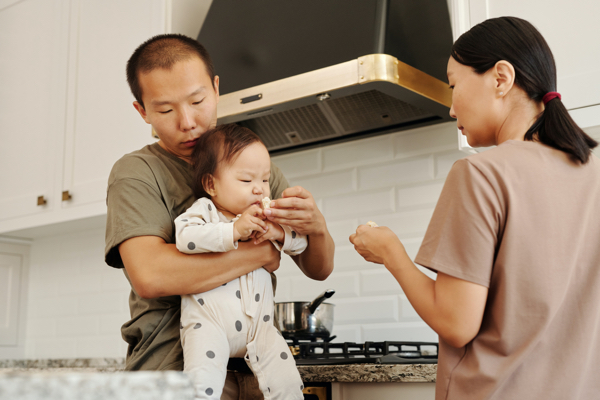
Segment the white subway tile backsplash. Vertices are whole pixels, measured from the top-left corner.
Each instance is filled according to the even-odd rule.
[[[86,316],[80,315],[78,316],[57,318],[57,336],[62,337],[67,337],[87,335],[97,335],[99,331],[99,317],[94,315]]]
[[[323,199],[323,213],[326,218],[336,218],[343,217],[350,218],[364,215],[388,213],[393,212],[395,207],[394,192],[394,188],[386,188],[375,191],[362,192],[341,196],[331,197]]]
[[[79,357],[76,348],[76,342],[71,338],[66,338],[49,337],[45,338],[39,338],[35,340],[30,340],[26,345],[26,358],[45,359],[68,358],[75,358]]]
[[[448,174],[453,164],[458,160],[464,158],[469,155],[461,151],[456,150],[454,151],[438,154],[435,157],[435,178],[445,178]]]
[[[397,295],[403,292],[402,291],[401,287],[389,271],[385,267],[373,265],[373,269],[360,272],[361,295],[364,296],[389,295]]]
[[[364,341],[418,341],[437,342],[438,338],[437,334],[423,322],[403,322],[397,323],[375,324],[362,325],[362,333]]]
[[[44,317],[38,318],[30,319],[27,324],[27,329],[26,336],[28,339],[35,338],[43,338],[52,337],[56,336],[56,329],[57,323],[56,318],[50,317]]]
[[[336,245],[336,246],[343,245],[341,246],[350,244],[349,240],[349,236],[354,233],[359,224],[357,218],[352,218],[350,219],[337,221],[327,222],[328,229]]]
[[[363,217],[359,218],[360,224],[365,224],[370,219],[381,226],[387,226],[397,235],[402,239],[417,236],[422,236],[425,232],[429,224],[433,211],[433,207],[431,208],[417,209],[390,214],[375,216],[371,218]]]
[[[393,143],[391,134],[372,138],[363,139],[347,143],[329,146],[323,148],[323,167],[324,171],[328,171],[336,169],[352,167],[360,165],[382,162],[393,158]]]
[[[112,357],[123,357],[125,353],[122,348],[123,340],[113,335],[108,336],[79,338],[75,340],[78,357],[87,358]]]
[[[398,210],[400,210],[405,207],[420,206],[433,206],[436,204],[443,187],[443,181],[436,181],[414,186],[408,186],[397,188],[396,198]]]
[[[31,318],[52,318],[57,317],[77,315],[77,307],[78,296],[66,296],[55,298],[36,298],[30,296],[28,311],[28,316]]]
[[[398,185],[408,183],[426,181],[432,179],[433,161],[431,156],[426,156],[417,158],[398,160],[383,164],[371,165],[358,168],[358,184],[359,190],[369,190],[376,189],[381,187]]]
[[[280,168],[283,173],[286,177],[288,179],[298,176],[320,173],[321,169],[321,149],[314,149],[291,154],[272,157],[272,161],[276,166]]]
[[[332,335],[334,335],[337,337],[331,342],[335,343],[352,342],[358,343],[362,342],[361,335],[361,325],[338,325],[335,319],[335,310],[334,312],[334,323],[332,331]]]
[[[342,272],[356,270],[368,269],[372,267],[373,264],[364,260],[355,250],[352,244],[348,246],[340,246],[336,247],[334,259],[334,270]]]
[[[397,296],[383,296],[379,297],[365,297],[353,299],[338,299],[330,301],[335,304],[335,315],[334,320],[341,324],[364,324],[390,322],[397,322],[399,319],[399,305]]]
[[[330,277],[324,281],[319,281],[311,280],[304,276],[291,278],[291,301],[311,301],[324,291],[330,289],[334,289],[335,293],[331,301],[335,299],[353,297],[359,296],[359,275],[353,272],[339,272],[334,270]]]
[[[82,295],[101,292],[102,282],[100,279],[96,279],[89,276],[81,275],[70,275],[62,277],[58,284],[59,293],[66,294]]]
[[[104,292],[130,293],[131,287],[122,270],[113,268],[105,264],[104,267],[107,272],[101,278],[101,291]]]
[[[86,295],[79,298],[78,303],[78,311],[79,315],[95,315],[121,312],[123,308],[122,305],[127,303],[128,299],[128,294],[124,293],[122,294],[118,294],[114,293],[98,293]]]
[[[356,190],[356,175],[355,168],[331,173],[324,173],[317,176],[293,178],[289,180],[290,186],[301,186],[311,192],[312,196],[316,198],[328,196],[333,196],[352,192]]]
[[[411,304],[408,299],[405,295],[401,295],[400,298],[401,317],[403,321],[408,320],[420,320],[420,317]]]
[[[411,156],[418,154],[425,154],[433,152],[457,149],[458,145],[457,134],[457,127],[455,121],[447,123],[424,127],[409,131],[398,133],[394,135],[394,140],[395,154],[396,158]]]
[[[121,326],[125,323],[130,320],[129,311],[119,313],[99,316],[99,335],[113,335],[114,337],[115,332],[120,332]]]

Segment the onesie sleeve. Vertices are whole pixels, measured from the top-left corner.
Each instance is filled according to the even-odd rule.
[[[200,198],[187,210],[175,219],[176,242],[176,246],[179,251],[187,254],[191,254],[211,252],[226,252],[237,248],[237,241],[234,242],[233,235],[234,221],[228,222],[220,222],[218,216],[216,209],[212,201],[206,198]]]
[[[421,246],[414,262],[436,271],[487,287],[489,286],[504,213],[501,190],[492,174],[485,174],[467,158],[456,161],[447,178]]]
[[[289,226],[281,225],[284,231],[285,235],[284,243],[281,250],[285,253],[291,256],[297,255],[301,253],[306,249],[308,245],[308,241],[306,235],[302,235],[292,230]]]

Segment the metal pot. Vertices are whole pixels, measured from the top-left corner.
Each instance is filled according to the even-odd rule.
[[[334,305],[329,303],[324,303],[324,301],[332,296],[336,291],[332,289],[328,289],[311,302],[283,302],[275,304],[275,316],[278,327],[285,338],[309,339],[322,338],[328,338],[331,334],[333,323],[333,311]]]

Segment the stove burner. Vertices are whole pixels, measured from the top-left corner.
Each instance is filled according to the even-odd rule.
[[[333,364],[364,363],[399,364],[414,364],[437,363],[438,343],[428,342],[375,342],[355,343],[351,342],[341,343],[331,343],[323,341],[303,341],[295,340],[289,343],[298,365]]]

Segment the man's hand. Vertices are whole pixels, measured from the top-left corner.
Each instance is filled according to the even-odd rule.
[[[280,225],[267,220],[266,222],[267,228],[266,232],[264,233],[257,232],[254,236],[255,240],[254,243],[257,244],[261,243],[266,240],[270,240],[270,241],[274,240],[278,242],[283,245],[285,238],[285,233],[283,229]]]
[[[388,227],[372,227],[368,225],[360,225],[354,234],[350,235],[349,240],[354,246],[356,251],[367,261],[382,264],[385,262],[385,257],[394,253],[391,249],[396,248],[397,250],[404,251],[404,247],[396,235]]]
[[[251,236],[254,231],[265,234],[267,226],[263,218],[263,213],[261,207],[254,205],[245,210],[244,212],[238,220],[234,222],[234,241],[243,240],[247,240]]]
[[[299,186],[284,189],[283,198],[271,201],[271,208],[263,210],[264,215],[272,222],[282,225],[287,225],[295,231],[303,235],[325,234],[327,231],[325,219],[318,208],[310,192]]]

